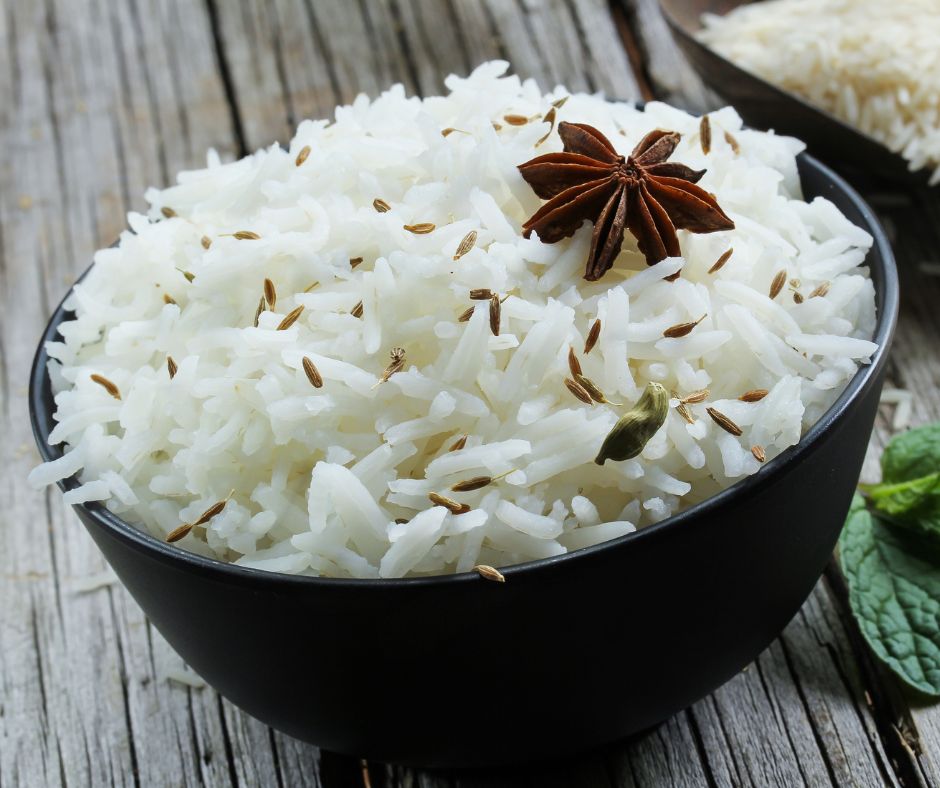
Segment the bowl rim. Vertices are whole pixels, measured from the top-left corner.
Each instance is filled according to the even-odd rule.
[[[801,152],[797,163],[819,174],[854,205],[866,223],[882,262],[878,267],[878,293],[882,301],[873,338],[878,347],[868,364],[860,366],[839,397],[797,442],[766,463],[758,472],[744,478],[702,501],[663,520],[622,536],[560,555],[501,567],[500,572],[509,579],[532,575],[590,559],[594,555],[628,545],[651,540],[678,529],[700,515],[709,513],[743,496],[758,493],[779,473],[808,456],[821,435],[835,423],[875,381],[886,361],[897,318],[899,299],[898,276],[892,249],[880,222],[868,204],[842,177],[810,155]],[[129,546],[155,560],[229,582],[282,586],[371,589],[381,593],[395,589],[483,581],[475,571],[406,578],[337,578],[289,574],[242,566],[198,554],[162,541],[119,517],[99,502],[75,504],[99,525]],[[46,424],[40,422],[45,387],[48,377],[46,343],[55,339],[58,327],[68,313],[63,304],[72,291],[71,286],[52,315],[42,335],[30,369],[29,406],[31,427],[43,462],[62,457],[61,443],[51,447],[45,426],[52,421],[52,413],[46,413]],[[74,475],[55,484],[64,492],[73,489],[80,484]]]

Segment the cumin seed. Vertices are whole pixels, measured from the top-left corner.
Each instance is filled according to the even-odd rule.
[[[755,459],[760,463],[764,463],[766,460],[766,456],[765,451],[763,447],[759,445],[753,445],[750,450]]]
[[[449,447],[448,452],[452,452],[462,450],[465,446],[468,439],[468,434],[465,433],[460,437]]]
[[[500,332],[501,312],[501,303],[499,298],[495,293],[490,297],[489,308],[489,322],[491,331],[494,336],[499,336]]]
[[[353,317],[358,318],[362,318],[364,309],[362,301],[359,301],[353,308],[350,313]]]
[[[192,529],[194,527],[192,523],[184,523],[171,531],[165,538],[166,543],[173,543],[185,537]]]
[[[295,160],[295,164],[298,168],[305,162],[309,155],[311,151],[311,147],[308,145],[306,145],[301,148]]]
[[[436,506],[442,506],[448,509],[452,514],[457,515],[463,514],[468,512],[472,509],[469,505],[455,501],[440,494],[435,492],[428,493],[429,500]]]
[[[730,248],[724,252],[708,270],[708,274],[712,274],[721,269],[733,254],[733,248]]]
[[[472,570],[478,573],[484,579],[500,583],[505,583],[505,578],[503,574],[493,567],[488,565],[478,564],[473,567]]]
[[[564,96],[552,102],[552,106],[559,109],[567,102],[570,96]]]
[[[321,388],[323,385],[323,378],[312,360],[308,357],[304,356],[302,359],[302,366],[305,374],[311,384],[315,388]]]
[[[787,279],[787,274],[786,270],[780,270],[774,277],[770,286],[768,295],[771,300],[775,299],[783,289]]]
[[[354,269],[363,262],[363,257],[349,258],[349,263],[351,268]]]
[[[233,237],[238,240],[260,240],[261,236],[257,233],[253,231],[242,230],[237,232],[233,233]]]
[[[754,389],[744,392],[738,399],[741,401],[749,403],[758,402],[767,396],[769,392],[767,389]]]
[[[303,291],[306,293],[308,293],[312,290],[319,285],[319,281],[315,281]]]
[[[167,355],[166,362],[169,378],[172,380],[175,376],[178,370],[178,366],[172,357],[173,356]]]
[[[469,298],[472,300],[487,300],[491,299],[493,295],[492,291],[487,288],[477,288],[469,290]]]
[[[564,382],[569,391],[578,399],[584,403],[592,406],[594,403],[592,398],[588,391],[584,389],[584,387],[570,378],[565,378]]]
[[[204,511],[197,520],[192,523],[193,526],[199,526],[205,524],[214,517],[223,511],[229,499],[227,498],[214,504]]]
[[[706,113],[701,119],[699,132],[702,151],[705,155],[709,154],[711,147],[711,127],[709,117]]]
[[[405,524],[409,522],[410,521],[406,518],[396,518],[395,521],[396,524]]]
[[[263,295],[262,295],[259,301],[253,321],[253,326],[256,327],[258,326],[260,316],[265,309],[265,299]]]
[[[576,378],[582,374],[582,369],[579,361],[572,346],[569,346],[568,361],[569,369],[573,378]]]
[[[391,376],[400,371],[404,367],[405,359],[405,349],[397,347],[391,351],[390,356],[391,362],[384,372],[376,386],[380,384],[388,381]]]
[[[465,322],[469,321],[473,314],[476,307],[471,306],[462,313],[458,318],[458,322]]]
[[[387,202],[379,198],[375,198],[373,202],[373,207],[377,212],[382,213],[389,211],[391,207]]]
[[[724,135],[726,141],[732,149],[735,154],[740,154],[740,147],[737,139],[729,132],[725,130]]]
[[[195,280],[195,275],[191,272],[184,270],[180,270],[181,273],[188,282],[191,283]]]
[[[101,386],[113,397],[118,400],[122,400],[119,388],[113,383],[113,382],[101,375],[93,372],[90,376],[91,380]]]
[[[589,331],[583,351],[585,355],[589,354],[594,347],[599,337],[602,326],[601,319],[595,319]]]
[[[453,257],[455,261],[459,259],[471,250],[475,245],[477,238],[477,230],[472,230],[466,234],[458,246]]]
[[[554,129],[556,117],[556,110],[553,105],[548,111],[542,119],[542,122],[549,122],[550,126],[549,130],[534,144],[536,148],[546,141]]]
[[[525,125],[530,121],[526,116],[515,114],[508,114],[503,117],[503,120],[508,124],[514,126],[520,126]]]
[[[163,300],[165,304],[177,304],[174,298],[167,293],[163,293]]]
[[[698,325],[704,320],[707,315],[707,313],[695,321],[683,323],[672,326],[663,331],[663,337],[668,338],[681,338],[687,335]]]
[[[207,250],[210,248],[212,241],[207,235],[203,235],[201,239],[201,244],[203,248]]]
[[[821,283],[810,293],[809,298],[820,297],[824,297],[829,292],[830,286],[830,281],[825,281]]]
[[[695,404],[700,403],[706,400],[710,394],[710,390],[706,389],[702,389],[691,393],[679,399],[682,404]]]
[[[729,433],[735,436],[740,436],[743,432],[741,428],[733,421],[729,417],[712,407],[707,407],[706,411],[715,423],[720,427]]]
[[[681,402],[677,405],[676,410],[682,418],[690,424],[695,424],[695,419],[686,404]]]
[[[575,376],[575,380],[585,389],[593,400],[601,404],[619,405],[622,403],[614,403],[609,401],[606,396],[594,382],[582,374]]]
[[[500,131],[502,127],[499,123],[495,122],[492,122],[492,125],[495,131]]]
[[[489,476],[478,476],[458,482],[449,488],[454,492],[469,492],[477,490],[487,486],[492,483],[493,478]]]
[[[166,218],[173,218],[178,216],[177,212],[173,208],[166,206],[162,206],[161,211],[162,215]]]
[[[804,301],[804,297],[797,291],[793,291],[793,299],[796,304],[802,304]]]
[[[413,234],[422,235],[431,233],[436,229],[436,225],[432,223],[419,223],[412,225],[403,225],[403,229]]]
[[[277,296],[275,286],[272,280],[268,278],[265,278],[263,284],[263,293],[269,309],[274,310],[276,304]]]
[[[276,328],[279,331],[289,329],[296,321],[304,310],[304,306],[302,305],[294,309],[285,316]]]

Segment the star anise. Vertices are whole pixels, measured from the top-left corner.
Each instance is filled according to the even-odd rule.
[[[706,173],[667,160],[680,141],[680,133],[656,129],[645,136],[628,157],[621,156],[601,132],[589,125],[563,122],[557,128],[564,145],[564,152],[542,155],[518,166],[522,175],[539,197],[548,200],[523,226],[526,238],[534,231],[544,243],[552,243],[572,235],[586,219],[595,223],[584,279],[595,281],[611,268],[621,249],[625,227],[635,236],[648,265],[680,254],[677,228],[699,233],[733,229],[735,224],[720,208],[714,196],[695,184]]]

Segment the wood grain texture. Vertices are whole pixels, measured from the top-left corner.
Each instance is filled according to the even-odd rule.
[[[656,93],[697,109],[711,104],[644,0],[460,0],[202,0],[8,0],[0,12],[0,134],[6,154],[0,167],[0,457],[0,594],[0,785],[364,786],[360,760],[327,753],[280,734],[245,715],[193,677],[114,578],[58,492],[32,493],[22,481],[37,460],[26,418],[26,378],[35,342],[53,305],[99,247],[109,244],[124,226],[126,211],[142,208],[145,186],[168,184],[177,170],[200,165],[209,146],[228,158],[290,136],[300,118],[328,115],[335,104],[403,82],[409,93],[437,93],[447,72],[466,73],[481,60],[506,57],[520,75],[628,99]],[[473,773],[418,772],[403,767],[367,764],[368,779],[375,788],[513,786],[940,785],[940,710],[915,704],[871,660],[849,616],[837,570],[831,568],[786,631],[754,664],[711,695],[646,735],[561,763]],[[938,261],[940,199],[927,191],[899,194],[872,187],[869,193],[892,233],[901,262],[904,293],[901,324],[892,360],[891,385],[914,391],[913,423],[940,419],[940,321],[937,316],[940,280],[920,264]],[[891,434],[892,408],[883,408],[865,473],[877,474],[877,450]]]

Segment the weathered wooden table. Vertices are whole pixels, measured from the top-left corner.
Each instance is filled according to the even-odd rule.
[[[229,158],[288,137],[300,118],[327,116],[335,105],[402,81],[410,93],[438,93],[444,76],[492,58],[508,58],[517,73],[574,90],[599,90],[619,98],[663,97],[697,110],[709,107],[710,98],[677,54],[651,0],[441,0],[3,0],[0,57],[0,412],[0,786],[177,785],[377,786],[894,785],[940,784],[940,707],[918,705],[873,663],[850,619],[838,570],[830,567],[799,614],[758,660],[730,682],[649,734],[561,764],[530,765],[497,773],[425,773],[332,755],[269,730],[230,705],[189,673],[119,585],[57,491],[33,493],[23,479],[37,460],[27,420],[27,372],[37,337],[54,305],[97,248],[112,243],[149,184],[167,184],[179,170],[200,165],[210,145]],[[913,424],[940,418],[940,254],[940,202],[935,191],[868,191],[896,243],[903,287],[902,314],[888,385],[913,392]],[[866,472],[877,474],[876,450],[892,432],[893,408],[883,407]]]

